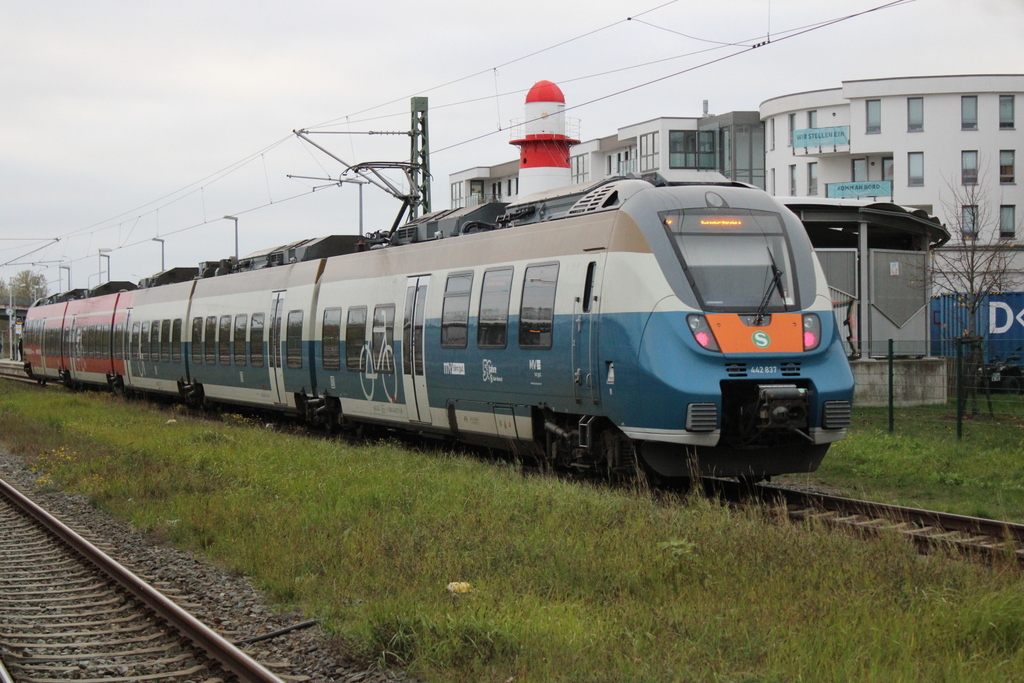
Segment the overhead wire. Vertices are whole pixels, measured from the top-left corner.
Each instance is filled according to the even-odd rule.
[[[702,42],[713,43],[711,47],[661,59],[562,80],[562,82],[575,82],[654,65],[728,47],[743,47],[735,52],[568,107],[564,111],[574,110],[664,81],[732,58],[768,44],[782,41],[867,14],[916,1],[912,0],[895,0],[855,13],[778,33],[761,43],[749,45],[750,40],[731,43],[692,36],[638,18],[679,1],[670,0],[652,8],[499,64],[418,92],[431,92],[492,71],[496,76],[498,68],[504,67],[582,39],[626,22],[634,22]],[[176,198],[144,213],[150,213],[187,197],[243,167],[258,157],[262,159],[266,175],[266,153],[295,137],[288,135],[243,158],[183,187],[110,218],[60,234],[57,240],[64,241],[65,253],[68,239],[95,229],[105,229],[115,226],[100,227],[172,197]],[[306,128],[319,128],[344,120],[346,125],[404,115],[404,112],[352,120],[351,117],[403,101],[408,98],[396,99]],[[502,93],[437,105],[433,109],[447,108],[522,93],[527,89],[519,89]],[[499,129],[459,141],[444,147],[432,149],[432,154],[438,154],[488,137],[502,131],[499,119]],[[204,221],[184,228],[164,233],[165,237],[207,224],[204,193]],[[311,194],[324,186],[276,201],[281,203]],[[233,213],[246,213],[264,208],[275,203],[270,195],[271,202]],[[121,250],[149,240],[142,240],[130,244],[126,243],[116,248]],[[59,242],[49,242],[30,253],[53,246]],[[142,215],[137,215],[132,232]],[[86,256],[70,262],[91,258]],[[497,92],[497,78],[494,85]],[[268,197],[270,192],[268,179]]]

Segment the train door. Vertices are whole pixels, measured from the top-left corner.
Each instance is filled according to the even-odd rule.
[[[269,354],[269,367],[271,394],[276,403],[281,404],[285,403],[284,373],[282,359],[283,352],[281,331],[285,305],[285,291],[272,292],[268,348]]]
[[[408,281],[404,315],[402,351],[404,392],[410,421],[428,424],[432,422],[430,411],[425,374],[424,341],[424,328],[426,297],[430,275],[409,277]]]
[[[581,289],[574,298],[573,305],[572,336],[572,363],[574,395],[576,402],[589,406],[599,406],[601,393],[599,380],[598,353],[599,311],[601,300],[600,294],[605,253],[592,253],[593,259],[588,263]]]
[[[135,367],[133,361],[132,332],[133,309],[127,308],[125,316],[125,331],[122,341],[122,356],[124,359],[125,384],[131,387],[134,383],[135,375]]]
[[[70,378],[77,379],[79,375],[84,369],[84,363],[82,351],[81,337],[82,333],[81,329],[77,324],[77,315],[73,315],[71,319],[70,340],[67,351],[69,358],[69,364]]]

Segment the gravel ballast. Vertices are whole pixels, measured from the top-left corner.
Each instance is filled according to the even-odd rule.
[[[245,577],[234,575],[186,551],[154,543],[153,539],[92,506],[83,496],[52,490],[52,484],[43,491],[35,484],[39,475],[26,467],[24,460],[0,447],[0,476],[38,504],[117,561],[152,584],[185,609],[230,641],[239,641],[284,629],[306,621],[310,618],[298,612],[279,612]],[[408,683],[412,680],[402,672],[370,670],[350,664],[336,642],[318,626],[290,631],[282,636],[241,647],[251,656],[287,681],[308,680],[341,683]]]

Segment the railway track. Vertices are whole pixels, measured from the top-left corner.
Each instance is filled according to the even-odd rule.
[[[763,485],[744,487],[734,482],[719,480],[705,480],[705,489],[733,502],[748,502],[753,498],[760,502],[785,505],[791,520],[814,520],[832,526],[873,533],[898,533],[909,538],[922,548],[950,547],[985,556],[1015,557],[1018,563],[1024,563],[1024,525],[1014,523],[841,497],[827,494]]]
[[[41,683],[66,680],[153,681],[227,681],[281,683],[281,679],[246,655],[0,479],[0,683],[11,681]]]

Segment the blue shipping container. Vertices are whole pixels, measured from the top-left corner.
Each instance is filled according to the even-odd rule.
[[[975,331],[982,339],[986,362],[991,362],[993,358],[1004,359],[1020,351],[1024,344],[1024,292],[1006,292],[987,296],[975,313]],[[933,297],[930,303],[930,322],[931,356],[955,356],[955,338],[969,335],[968,315],[964,295],[946,294],[938,297]]]

